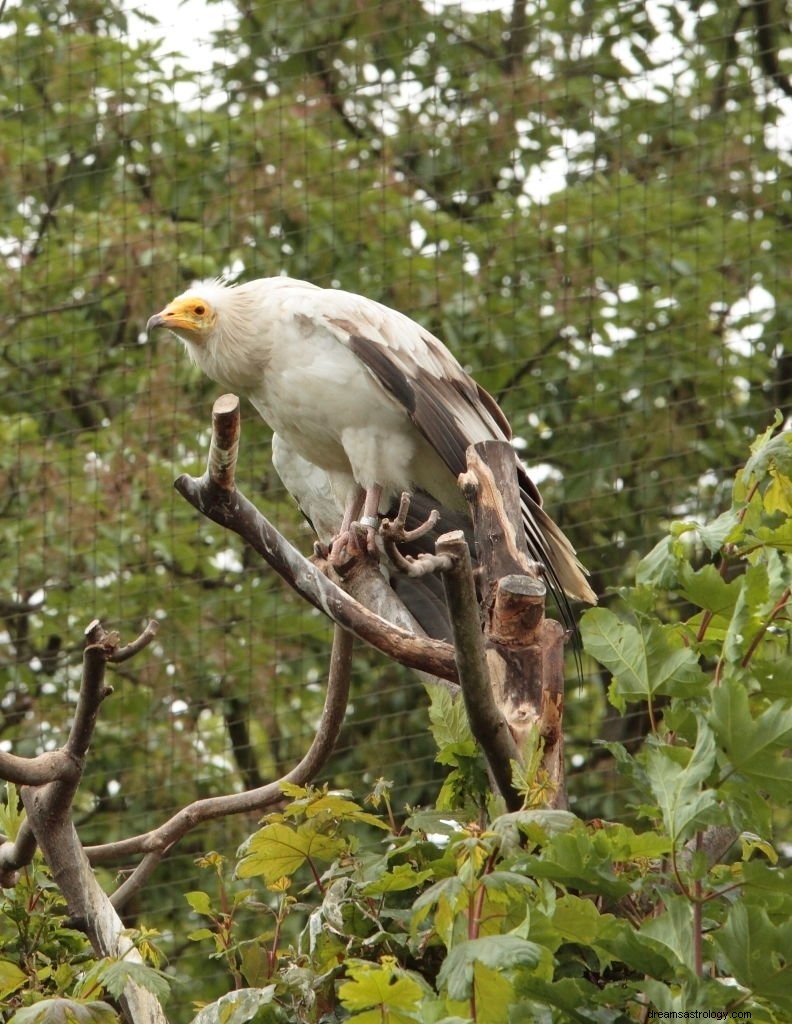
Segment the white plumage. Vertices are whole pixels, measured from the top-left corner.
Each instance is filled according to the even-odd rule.
[[[337,510],[344,510],[335,532],[345,544],[351,523],[361,515],[367,520],[387,510],[402,491],[424,490],[441,506],[459,510],[466,506],[455,480],[465,468],[465,451],[472,442],[511,439],[510,425],[492,397],[474,382],[440,340],[403,314],[365,297],[284,277],[273,277],[230,286],[218,281],[202,282],[187,290],[149,320],[148,328],[166,327],[181,339],[192,359],[223,388],[245,396],[292,451],[326,474]],[[522,465],[518,468],[527,544],[530,554],[544,566],[550,587],[568,618],[567,597],[593,603],[597,600],[569,541],[541,508],[541,496]]]

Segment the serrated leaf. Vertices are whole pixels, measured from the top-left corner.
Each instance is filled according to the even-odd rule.
[[[772,465],[788,476],[792,476],[792,431],[776,432],[784,417],[777,410],[773,422],[751,445],[751,455],[738,477],[744,489],[749,489],[752,479],[762,479],[768,472]]]
[[[124,960],[109,962],[101,968],[97,976],[103,988],[111,995],[117,998],[121,996],[126,986],[131,983],[139,986],[152,994],[158,1001],[163,1002],[169,997],[170,993],[169,981],[163,973],[145,964]]]
[[[699,666],[695,652],[685,645],[683,637],[673,628],[643,619],[637,624],[622,620],[608,609],[596,608],[586,611],[580,623],[585,650],[613,674],[615,695],[628,702],[649,700],[657,693],[673,695],[680,693],[688,695],[704,686],[706,681]]]
[[[389,1013],[395,1010],[414,1012],[419,1008],[421,1002],[430,990],[421,977],[399,967],[387,957],[379,964],[364,962],[346,961],[346,970],[348,979],[339,986],[338,995],[344,1007],[351,1011],[378,1008]]]
[[[0,803],[0,833],[12,841],[16,839],[22,823],[27,815],[21,804],[17,787],[12,782],[5,782],[6,799]]]
[[[653,939],[664,946],[688,968],[692,968],[694,961],[693,939],[694,935],[693,918],[693,904],[686,898],[679,895],[665,894],[662,911],[648,918],[641,927],[641,933]]]
[[[390,871],[386,872],[371,882],[367,883],[363,889],[364,895],[380,895],[385,893],[405,891],[420,886],[425,881],[432,877],[434,873],[431,869],[420,871],[415,870],[410,864],[399,864]]]
[[[648,747],[644,758],[650,786],[660,809],[664,824],[672,841],[675,846],[689,837],[696,827],[710,820],[717,805],[715,790],[701,788],[710,775],[715,764],[716,750],[714,735],[705,721],[699,719],[696,745],[686,764],[682,765],[677,760],[681,750],[662,745]]]
[[[653,587],[664,590],[669,590],[674,588],[677,582],[678,572],[681,562],[676,539],[671,536],[666,536],[660,540],[650,552],[641,559],[636,568],[635,575],[636,583]]]
[[[772,1000],[780,1008],[792,1014],[792,921],[787,920],[777,926],[773,923],[764,909],[738,901],[731,904],[726,922],[715,934],[715,941],[726,961],[729,970],[741,985],[764,999]]]
[[[446,747],[458,744],[463,746],[473,742],[467,715],[461,698],[453,698],[446,688],[438,685],[427,684],[426,688],[430,698],[429,718],[432,734],[440,753]]]
[[[715,566],[709,563],[696,571],[687,563],[680,571],[681,592],[693,605],[719,615],[729,616],[735,607],[742,585],[741,577],[727,582]]]
[[[715,554],[720,552],[726,542],[731,539],[740,526],[740,520],[739,515],[735,509],[728,509],[722,513],[711,522],[704,524],[696,524],[696,532],[710,553]]]
[[[529,877],[542,878],[588,893],[600,893],[618,899],[630,891],[631,883],[624,875],[616,873],[614,853],[607,835],[591,834],[582,826],[555,836],[546,845],[540,856],[529,856],[520,861],[520,867]]]
[[[283,823],[275,822],[262,828],[252,836],[246,847],[246,854],[237,866],[237,875],[241,878],[260,876],[268,883],[272,883],[285,876],[291,876],[309,860],[331,861],[346,848],[345,840],[318,833],[307,827],[298,828]]]
[[[473,984],[475,967],[479,963],[496,970],[505,970],[515,966],[535,967],[543,956],[543,947],[514,935],[494,935],[465,941],[450,949],[438,975],[438,986],[446,987],[451,999],[468,999]]]
[[[301,808],[307,819],[325,816],[337,821],[351,821],[368,824],[385,830],[389,830],[389,825],[379,817],[363,810],[357,803],[337,793],[329,792],[324,793],[309,801]]]
[[[762,791],[769,793],[779,800],[787,802],[792,791],[792,762],[786,755],[787,749],[792,743],[792,710],[787,701],[777,700],[756,717],[752,716],[747,690],[737,679],[727,678],[712,694],[712,704],[708,719],[720,746],[728,759],[730,769],[747,778]]]

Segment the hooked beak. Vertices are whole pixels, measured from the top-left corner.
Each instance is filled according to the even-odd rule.
[[[152,316],[149,319],[146,326],[146,332],[149,339],[150,339],[153,331],[160,327],[167,327],[168,325],[163,311]]]

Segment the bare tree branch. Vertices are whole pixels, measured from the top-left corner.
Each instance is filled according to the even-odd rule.
[[[313,779],[325,764],[333,750],[342,725],[348,701],[352,645],[352,635],[336,625],[331,656],[326,700],[313,742],[300,762],[280,779],[246,792],[198,800],[181,809],[160,826],[146,833],[100,846],[86,848],[86,854],[93,865],[113,863],[127,856],[143,852],[147,855],[112,896],[113,906],[120,907],[141,888],[168,850],[189,831],[206,821],[234,814],[262,811],[283,799],[282,784],[305,785]]]
[[[482,749],[499,790],[510,810],[517,810],[523,803],[512,783],[512,762],[519,760],[519,753],[506,721],[496,705],[488,671],[469,550],[462,531],[455,531],[441,537],[437,543],[437,555],[446,556],[449,566],[442,573],[452,626],[462,692],[472,732]]]
[[[20,793],[28,816],[14,844],[6,844],[5,863],[15,856],[18,867],[29,861],[38,845],[73,917],[80,920],[97,954],[142,963],[142,959],[127,935],[124,926],[93,874],[72,821],[72,800],[80,779],[101,703],[111,691],[104,682],[106,664],[119,649],[117,634],[107,633],[95,619],[87,628],[80,691],[69,736],[60,753],[64,755],[59,773],[42,785],[24,785]],[[156,997],[130,979],[118,1000],[129,1024],[168,1024]],[[154,634],[142,635],[130,647],[140,650]]]

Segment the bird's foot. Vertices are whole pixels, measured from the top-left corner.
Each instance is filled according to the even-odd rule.
[[[376,524],[372,525],[366,518],[351,523],[348,529],[342,530],[331,542],[327,556],[327,560],[335,567],[351,559],[365,555],[373,556],[379,559],[379,554],[376,543],[377,531]]]
[[[398,544],[416,540],[430,532],[435,526],[439,518],[439,510],[433,509],[425,521],[412,529],[406,529],[406,521],[410,506],[410,495],[405,491],[401,496],[398,514],[393,520],[383,519],[380,525],[380,532],[386,552],[393,563],[402,573],[412,577],[417,577],[429,574],[447,567],[447,557],[432,554],[428,552],[406,557],[398,548]]]

